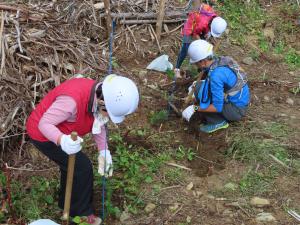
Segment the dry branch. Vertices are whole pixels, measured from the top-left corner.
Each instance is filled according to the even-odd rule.
[[[128,12],[124,13],[111,13],[111,17],[115,19],[156,19],[157,15],[157,13],[153,12],[140,13],[136,12]],[[175,18],[182,18],[182,19],[186,18],[186,12],[182,11],[166,11],[165,14],[165,18],[170,18],[168,19]],[[107,15],[104,13],[99,15],[101,16],[99,17],[104,17]]]
[[[165,14],[165,6],[166,0],[160,0],[159,5],[159,12],[157,18],[156,29],[156,33],[158,41],[160,42],[161,36],[162,25]]]
[[[124,20],[120,21],[120,24],[132,25],[133,24],[154,24],[158,21],[156,20]],[[164,20],[161,22],[166,23],[175,23],[182,22],[186,19],[173,19],[171,20]]]

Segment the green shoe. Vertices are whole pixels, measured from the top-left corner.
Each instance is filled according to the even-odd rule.
[[[201,131],[205,133],[212,133],[216,131],[221,129],[225,129],[229,127],[229,123],[227,121],[223,121],[223,122],[216,124],[209,124],[200,126],[200,131]]]

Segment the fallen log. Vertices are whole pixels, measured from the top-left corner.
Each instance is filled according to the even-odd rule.
[[[158,41],[160,41],[161,35],[161,33],[163,22],[165,15],[165,6],[166,0],[160,0],[159,5],[159,12],[157,17],[156,28],[156,33]]]
[[[134,19],[132,18],[139,19],[156,19],[157,17],[157,13],[152,12],[142,13],[131,12],[129,13],[111,13],[111,17],[115,19]],[[180,17],[182,18],[186,18],[186,12],[180,11],[166,11],[165,13],[165,17],[170,18],[176,18]],[[102,13],[101,12],[100,17],[106,17],[107,14],[106,13]]]
[[[128,25],[139,24],[156,24],[157,20],[123,20],[119,22],[121,23],[120,24]],[[163,22],[164,24],[169,23],[176,23],[185,21],[185,19],[174,19],[170,20],[163,20]]]

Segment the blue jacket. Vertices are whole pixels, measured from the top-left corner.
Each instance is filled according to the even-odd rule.
[[[217,68],[210,72],[209,77],[210,77],[210,81],[211,99],[212,103],[217,110],[218,112],[222,112],[223,106],[225,101],[229,102],[233,104],[238,107],[242,108],[248,106],[248,105],[250,101],[250,93],[249,86],[246,84],[236,95],[232,96],[228,95],[226,101],[225,99],[224,92],[225,92],[230,89],[234,86],[237,80],[237,78],[233,71],[230,68],[226,67],[217,67]]]

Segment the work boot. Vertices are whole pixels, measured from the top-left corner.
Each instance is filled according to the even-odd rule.
[[[98,217],[93,214],[87,217],[87,223],[91,225],[100,225],[102,221],[101,218]]]
[[[213,124],[201,125],[200,127],[200,131],[207,133],[212,133],[218,130],[228,128],[229,126],[228,122],[224,120],[224,121],[221,122],[217,124]]]

